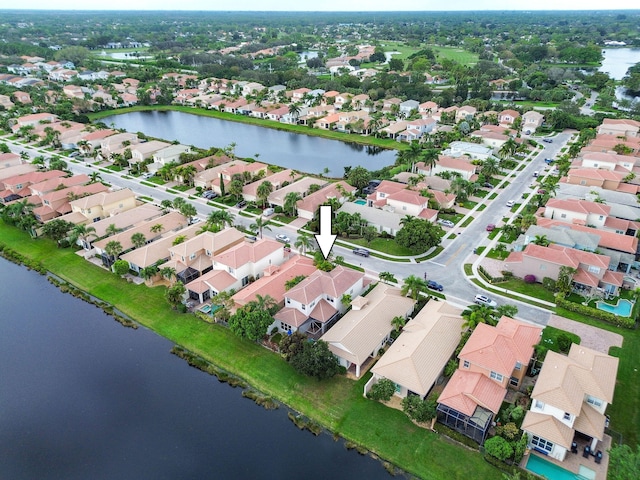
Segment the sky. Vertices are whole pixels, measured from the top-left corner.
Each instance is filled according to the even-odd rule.
[[[0,5],[0,9],[16,8],[18,9],[69,10],[169,10],[230,11],[408,11],[440,11],[517,10],[579,10],[626,9],[639,8],[635,0],[563,0],[456,0],[449,2],[438,0],[420,0],[416,2],[396,2],[385,0],[245,0],[238,2],[230,2],[222,0],[191,0],[187,2],[177,2],[173,0],[110,0],[106,2],[82,2],[78,0],[22,0],[14,5]]]

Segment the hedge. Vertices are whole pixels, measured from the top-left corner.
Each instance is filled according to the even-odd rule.
[[[629,317],[622,317],[602,310],[566,300],[563,295],[559,294],[556,297],[556,305],[561,308],[595,318],[621,327],[630,328],[635,328],[636,320]]]

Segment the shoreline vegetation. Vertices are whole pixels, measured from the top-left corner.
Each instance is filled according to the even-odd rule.
[[[352,134],[300,125],[295,125],[241,115],[187,106],[175,105],[152,105],[148,106],[134,106],[96,112],[86,114],[92,123],[98,123],[104,118],[117,115],[135,112],[156,111],[174,111],[241,123],[293,133],[318,137],[350,143],[392,150],[405,150],[410,146],[406,143],[387,138],[379,138],[369,135]]]
[[[396,468],[424,479],[465,479],[471,477],[487,479],[500,478],[501,472],[484,460],[480,452],[456,444],[444,436],[415,425],[404,413],[363,397],[363,388],[370,375],[365,375],[356,382],[341,375],[322,382],[299,374],[277,354],[251,341],[240,339],[224,326],[201,321],[195,315],[179,313],[170,309],[164,298],[165,286],[150,287],[131,283],[89,262],[68,249],[58,249],[53,241],[43,238],[33,239],[27,234],[0,221],[0,233],[3,257],[44,274],[50,272],[79,291],[116,308],[125,316],[176,344],[172,352],[186,359],[192,365],[214,375],[220,380],[250,386],[243,395],[270,409],[279,402],[299,413],[291,415],[304,419],[306,428],[314,433],[321,427],[332,433],[335,439],[344,437],[346,444],[380,459],[383,468],[397,473]]]

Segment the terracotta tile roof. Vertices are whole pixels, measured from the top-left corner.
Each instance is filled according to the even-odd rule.
[[[521,253],[525,256],[538,259],[547,262],[574,268],[578,268],[581,263],[588,265],[597,266],[603,269],[607,269],[611,259],[607,256],[561,246],[556,244],[551,244],[547,247],[530,243],[525,248]]]
[[[353,194],[357,189],[343,181],[339,181],[339,182],[328,185],[313,193],[307,196],[298,202],[298,210],[302,210],[314,213],[319,206],[326,203],[329,198],[334,198],[341,199],[345,195]],[[341,193],[338,186],[344,187],[345,194]]]
[[[542,218],[538,218],[537,224],[542,227],[550,228],[555,227],[562,227],[587,233],[598,235],[599,239],[598,245],[602,247],[633,254],[637,251],[638,242],[638,238],[631,236],[619,234],[612,232],[585,226],[571,225],[565,223],[557,220]]]
[[[507,392],[501,385],[480,373],[466,371],[458,369],[453,375],[438,398],[438,403],[444,405],[468,416],[472,416],[478,406],[482,407],[489,410],[495,414],[499,411],[502,402]]]
[[[306,305],[317,299],[319,296],[328,295],[334,298],[341,298],[344,293],[357,282],[364,277],[364,273],[342,266],[338,266],[329,272],[318,270],[306,278],[287,292],[286,297]]]
[[[282,250],[282,244],[272,239],[263,238],[254,243],[243,242],[232,247],[216,256],[215,261],[218,264],[224,265],[232,268],[237,269],[249,263],[257,263],[262,259],[267,257],[273,253]]]
[[[89,177],[85,174],[81,174],[79,175],[75,175],[71,177],[65,177],[61,178],[57,177],[53,179],[46,180],[42,182],[30,185],[29,189],[33,192],[38,192],[47,193],[57,189],[61,185],[65,187],[70,187],[70,186],[86,184],[90,181]]]
[[[67,175],[64,171],[57,170],[43,172],[35,171],[20,174],[7,178],[2,182],[7,190],[21,183],[24,187],[32,184],[41,182],[55,178],[62,178]],[[16,167],[8,167],[12,169]]]
[[[224,270],[213,270],[201,276],[198,280],[200,280],[206,285],[207,289],[211,288],[216,292],[221,292],[226,290],[238,280]],[[185,285],[189,289],[191,289],[190,284]]]
[[[531,325],[503,316],[495,327],[482,323],[477,326],[458,356],[459,359],[464,360],[488,370],[496,372],[508,377],[512,374],[517,362],[526,367],[530,360],[533,353],[533,348],[539,341],[542,329],[537,326]]]
[[[98,205],[106,205],[135,196],[134,192],[127,188],[110,192],[103,192],[76,200],[71,202],[72,207],[82,210],[91,208]]]
[[[400,335],[388,349],[371,370],[375,374],[388,379],[422,396],[427,394],[441,373],[460,341],[460,334],[464,321],[461,316],[462,310],[452,306],[446,302],[432,301],[428,302],[416,316],[405,325]]]
[[[622,287],[624,279],[624,275],[623,272],[614,272],[610,270],[606,270],[602,279],[602,282],[620,287]]]
[[[602,215],[608,216],[611,209],[610,206],[599,203],[588,201],[586,200],[572,199],[550,198],[546,203],[546,207],[549,208],[559,209],[578,213]]]
[[[306,322],[309,318],[309,316],[295,308],[284,307],[273,316],[274,320],[279,321],[291,326],[298,328]]]
[[[335,316],[335,315],[339,311],[335,308],[324,299],[321,299],[317,304],[312,311],[309,316],[314,319],[323,323],[328,321]]]
[[[569,450],[574,437],[574,430],[553,416],[531,411],[528,411],[523,421],[522,430],[548,440]]]
[[[140,268],[145,268],[161,260],[169,258],[169,248],[171,248],[176,237],[183,236],[189,239],[195,237],[197,231],[201,229],[200,225],[195,224],[176,232],[172,232],[166,236],[147,245],[136,249],[121,256],[120,258]],[[167,264],[163,264],[163,267],[170,266]],[[116,219],[120,214],[112,219]]]
[[[578,268],[572,279],[574,282],[593,287],[597,287],[599,284],[599,279],[594,275],[584,270],[585,269]]]
[[[578,431],[585,434],[596,438],[601,441],[603,440],[606,421],[606,417],[590,405],[587,403],[583,402],[580,414],[574,421],[573,428]]]

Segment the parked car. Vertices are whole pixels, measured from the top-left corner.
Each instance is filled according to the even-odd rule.
[[[359,255],[365,257],[369,257],[370,255],[370,254],[369,250],[362,248],[356,248],[352,250],[354,254]]]
[[[533,176],[534,178],[538,177],[539,173],[538,171],[534,171]]]
[[[506,206],[509,207],[513,207],[515,205],[515,201],[514,200],[510,200],[506,202]]]
[[[438,223],[443,226],[446,227],[451,228],[455,226],[455,225],[452,221],[448,220],[438,220]]]
[[[493,185],[491,183],[487,182],[486,181],[483,185],[483,187],[491,189],[493,188]]]
[[[440,284],[432,280],[429,280],[427,283],[428,288],[439,291],[443,291],[443,286]]]
[[[478,294],[479,295],[475,295],[474,302],[475,303],[479,305],[485,305],[491,307],[497,307],[497,302],[484,295]]]
[[[554,162],[555,161],[551,158],[545,158],[545,163],[550,164]]]
[[[277,241],[284,243],[290,243],[290,239],[287,235],[283,234],[277,234],[275,238],[276,238]]]
[[[144,173],[142,176],[143,179],[148,179],[154,176],[154,174],[152,173]]]
[[[268,208],[263,211],[263,216],[268,217],[274,214],[275,211],[274,208]]]
[[[236,204],[235,207],[238,208],[242,208],[246,206],[247,204],[248,203],[244,200],[242,200]]]
[[[486,227],[486,231],[491,232],[496,228],[495,224],[488,224]]]
[[[548,143],[553,143],[553,140],[549,138],[545,138],[544,137],[543,142]]]
[[[75,151],[71,153],[67,156],[71,157],[75,157],[79,155],[80,153],[79,151]]]
[[[246,241],[252,242],[252,243],[257,241],[257,237],[256,236],[248,235],[244,237],[248,240]]]

